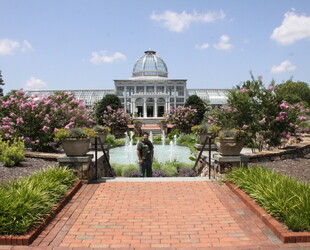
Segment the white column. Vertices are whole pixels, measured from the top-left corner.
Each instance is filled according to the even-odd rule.
[[[154,110],[155,108],[154,113],[154,117],[158,117],[157,103],[158,98],[154,98],[154,102],[155,100],[154,105]]]
[[[143,106],[144,107],[143,110],[143,117],[146,118],[147,116],[147,111],[146,98],[143,98],[144,101]]]

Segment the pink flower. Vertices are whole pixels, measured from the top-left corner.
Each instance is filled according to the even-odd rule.
[[[274,91],[275,87],[274,89],[274,86],[270,85],[268,88],[269,91]]]
[[[264,118],[258,122],[260,123],[258,124],[265,124],[266,122],[266,118]]]
[[[300,116],[298,119],[298,120],[305,121],[307,120],[307,117],[305,116]]]
[[[280,106],[281,109],[289,108],[289,104],[288,106],[285,101],[282,101],[281,105]]]
[[[244,129],[248,129],[250,127],[247,125],[243,125],[242,129],[243,128]]]
[[[45,131],[45,132],[50,130],[50,128],[46,126],[43,126],[42,130]]]
[[[244,87],[244,89],[243,87],[240,91],[241,93],[245,93],[249,91]]]
[[[260,75],[256,77],[259,79],[260,80],[264,77]]]

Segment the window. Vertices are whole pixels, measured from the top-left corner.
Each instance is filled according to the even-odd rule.
[[[157,86],[156,88],[156,92],[159,93],[164,93],[164,86]]]
[[[174,98],[170,98],[170,103],[174,103]]]
[[[138,86],[136,87],[137,93],[144,93],[144,86]]]
[[[174,86],[167,86],[167,93],[171,95],[174,93]]]
[[[184,103],[184,98],[176,98],[177,103]]]
[[[177,95],[180,96],[184,96],[184,87],[182,86],[177,86],[176,89],[177,87],[176,92],[177,90]]]
[[[134,87],[132,86],[127,86],[127,88],[126,89],[129,96],[133,94],[134,94]]]
[[[154,86],[147,86],[146,88],[146,92],[150,93],[153,92],[154,92]]]

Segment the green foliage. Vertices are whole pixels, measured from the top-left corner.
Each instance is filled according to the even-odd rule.
[[[73,184],[76,178],[71,170],[65,168],[53,167],[37,173],[29,177],[4,183],[0,185],[0,235],[17,235],[24,234],[41,221],[52,211],[53,206],[55,206],[58,201],[62,199],[65,193]]]
[[[252,168],[236,168],[231,172],[226,175],[226,179],[234,183],[254,199],[269,213],[277,219],[285,223],[288,227],[290,229],[294,231],[310,231],[310,188],[309,184],[278,173],[272,170],[262,167],[254,167]]]
[[[120,139],[116,139],[115,136],[109,133],[107,136],[106,141],[106,143],[110,145],[111,147],[122,146],[125,144],[125,140],[124,138]]]
[[[106,111],[108,106],[110,106],[113,110],[117,110],[123,107],[122,106],[120,99],[114,94],[107,94],[98,102],[96,103],[94,108],[95,110],[95,118],[98,124],[102,124],[102,115],[104,111]]]
[[[175,135],[178,137],[180,135],[180,131],[177,129],[173,129],[168,135],[169,140],[173,140]]]
[[[3,85],[5,85],[4,80],[3,82],[2,73],[0,69],[0,86]],[[0,88],[0,97],[4,96],[3,95],[3,90],[1,86]]]
[[[193,124],[195,124],[196,125],[201,123],[204,117],[205,112],[208,110],[208,106],[201,98],[196,95],[192,95],[187,98],[187,99],[184,106],[186,107],[190,107],[197,110],[196,116],[194,118]]]
[[[0,139],[0,160],[3,164],[4,166],[8,167],[12,167],[19,164],[25,157],[24,150],[24,142],[19,139],[15,139],[12,141],[2,141],[1,136]]]
[[[198,143],[198,136],[195,134],[181,134],[177,139],[177,144],[181,145],[192,146],[193,146]]]
[[[183,163],[176,160],[172,162],[165,162],[163,163],[159,162],[155,159],[153,162],[152,169],[154,170],[158,169],[159,170],[163,170],[167,172],[168,176],[173,177],[173,176],[177,176],[179,169],[186,167],[192,168],[192,164]],[[127,173],[129,173],[133,171],[139,171],[139,165],[137,164],[123,164],[111,163],[111,165],[115,171],[117,177],[118,176],[123,176]]]
[[[95,134],[93,130],[89,128],[82,128],[74,127],[67,130],[68,129],[59,129],[55,131],[55,140],[58,141],[64,139],[68,139],[72,138],[76,139],[83,138],[94,138],[95,136]]]
[[[284,83],[276,85],[275,88],[275,92],[278,97],[279,100],[285,100],[290,104],[296,104],[300,102],[304,102],[308,108],[309,106],[310,108],[310,89],[308,84],[304,82],[299,82],[301,81],[294,82],[290,79]]]
[[[202,124],[200,125],[196,125],[191,128],[191,130],[192,132],[197,134],[202,133],[208,133],[210,128],[210,125],[206,124]]]
[[[109,127],[97,125],[93,127],[93,131],[96,132],[102,133],[104,134],[108,134],[111,130]]]

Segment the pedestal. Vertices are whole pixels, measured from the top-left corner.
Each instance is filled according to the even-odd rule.
[[[214,156],[214,160],[215,168],[217,168],[218,173],[222,174],[231,170],[233,166],[247,167],[249,160],[249,156],[244,155],[234,156],[223,156],[219,154],[215,154]]]

